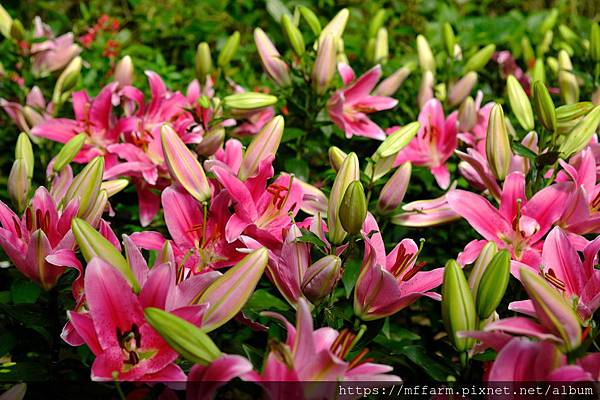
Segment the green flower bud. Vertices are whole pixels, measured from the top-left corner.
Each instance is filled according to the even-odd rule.
[[[489,264],[494,255],[497,254],[498,250],[496,245],[493,241],[488,241],[482,249],[474,264],[469,276],[469,286],[473,294],[477,293],[480,282],[488,264]]]
[[[507,92],[511,108],[520,124],[526,131],[530,131],[534,129],[534,123],[532,107],[528,97],[518,80],[512,75],[507,78]]]
[[[484,272],[479,285],[476,297],[476,307],[478,315],[481,320],[487,319],[499,305],[506,291],[510,276],[510,266],[511,254],[506,250],[502,250],[495,255],[487,266]]]
[[[559,69],[558,77],[560,89],[561,97],[564,103],[569,104],[577,102],[579,98],[579,88],[576,76],[573,73],[573,68],[570,57],[566,51],[561,50],[558,57]]]
[[[577,44],[580,40],[579,36],[572,30],[567,26],[563,24],[560,24],[558,28],[559,32],[566,42],[572,45],[573,45]]]
[[[22,159],[24,163],[24,167],[26,168],[26,173],[27,179],[31,180],[33,175],[34,167],[34,156],[31,142],[27,133],[21,132],[18,137],[15,149],[15,159]]]
[[[20,20],[16,19],[14,19],[11,26],[10,30],[10,34],[11,38],[17,41],[21,41],[25,39],[25,30]]]
[[[338,256],[332,255],[328,255],[315,262],[306,269],[302,283],[302,293],[313,303],[317,303],[331,293],[341,277],[341,260]]]
[[[476,72],[471,71],[467,73],[457,82],[453,84],[450,88],[448,95],[448,101],[451,106],[455,106],[459,104],[470,94],[477,82],[478,77]]]
[[[74,158],[79,152],[83,146],[86,140],[87,136],[85,133],[81,133],[71,138],[68,142],[64,144],[54,160],[53,167],[53,172],[58,172],[71,162]]]
[[[420,127],[420,122],[412,122],[397,130],[388,136],[386,138],[380,145],[375,153],[376,157],[385,158],[395,155],[406,146],[407,146],[417,133]]]
[[[342,164],[347,156],[347,153],[346,153],[337,147],[333,146],[329,148],[328,153],[329,161],[332,168],[335,172],[338,172],[342,165]]]
[[[295,24],[292,22],[291,18],[287,15],[283,15],[281,21],[282,26],[284,35],[296,55],[300,56],[304,53],[305,49],[305,45],[302,34]]]
[[[314,35],[319,35],[321,32],[321,25],[318,18],[313,11],[308,8],[304,6],[299,6],[299,10],[302,16],[308,24]]]
[[[107,197],[111,197],[116,194],[123,190],[124,188],[128,186],[129,182],[127,179],[116,179],[114,180],[106,181],[102,182],[101,187],[101,192],[102,190],[106,191]]]
[[[529,69],[535,59],[535,54],[530,41],[528,37],[527,36],[523,36],[521,40],[521,48],[522,52],[523,60],[528,69]]]
[[[540,33],[544,34],[548,31],[552,30],[556,24],[559,14],[559,13],[558,9],[554,8],[548,13],[548,14],[542,23],[540,27]]]
[[[442,315],[445,326],[451,340],[459,352],[466,351],[472,347],[474,340],[469,338],[459,338],[456,332],[463,331],[475,330],[477,322],[476,312],[472,294],[470,290],[463,272],[458,263],[454,260],[449,260],[446,264],[444,272],[442,288]]]
[[[89,209],[95,202],[100,190],[104,168],[104,159],[100,156],[96,157],[84,167],[80,173],[74,178],[66,192],[63,201],[64,205],[68,204],[72,199],[79,198],[79,205],[78,216],[84,216],[89,210]]]
[[[256,92],[244,92],[226,96],[223,100],[223,105],[226,107],[238,110],[253,110],[271,106],[277,102],[277,97],[272,95]]]
[[[532,80],[535,81],[539,81],[543,83],[547,82],[546,81],[546,74],[543,59],[540,58],[535,61],[535,63],[532,74]]]
[[[356,234],[360,232],[367,213],[367,204],[363,186],[358,180],[357,180],[350,183],[345,192],[339,209],[339,216],[341,224],[345,231],[351,234]]]
[[[559,150],[564,157],[564,159],[568,159],[572,155],[580,151],[585,148],[595,133],[600,123],[600,106],[597,106],[579,122],[568,135],[565,141],[560,145]]]
[[[501,105],[495,104],[491,110],[488,125],[486,139],[486,155],[492,171],[498,180],[504,180],[509,171],[510,161],[512,155],[509,137],[503,111]]]
[[[343,196],[346,192],[346,190],[351,183],[360,179],[359,161],[355,153],[350,153],[344,160],[337,174],[331,190],[328,207],[328,217],[327,221],[329,230],[328,234],[331,243],[336,245],[341,244],[347,234],[341,223],[339,214]]]
[[[380,28],[377,35],[374,48],[374,52],[373,57],[374,63],[383,64],[387,62],[389,54],[388,39],[388,32],[386,28]]]
[[[600,63],[600,25],[596,22],[592,22],[591,26],[590,35],[590,45],[589,49],[591,58],[595,63]]]
[[[435,72],[436,66],[435,59],[429,44],[426,38],[422,35],[418,35],[416,39],[417,48],[419,63],[422,70],[425,71]]]
[[[236,54],[240,41],[240,33],[236,30],[227,40],[221,50],[218,57],[217,63],[219,67],[223,68],[227,66]]]
[[[559,64],[557,59],[553,57],[548,57],[546,60],[548,66],[553,75],[556,76],[558,75],[559,68]]]
[[[533,107],[538,119],[544,128],[553,133],[557,127],[557,119],[554,104],[550,95],[545,85],[542,82],[536,81],[533,84]]]
[[[594,104],[591,102],[579,102],[577,103],[560,106],[556,109],[556,115],[558,123],[563,122],[577,120],[586,115],[594,108]]]
[[[9,196],[13,204],[20,213],[26,208],[28,201],[28,194],[31,187],[31,181],[27,176],[28,170],[26,161],[21,158],[17,158],[14,162],[9,175],[7,186]]]
[[[69,94],[75,87],[79,79],[81,73],[82,63],[81,57],[77,56],[72,60],[62,72],[56,82],[53,94],[53,102],[58,103],[62,103],[65,101]]]
[[[1,4],[0,5],[0,33],[7,38],[10,38],[11,29],[12,23],[13,25],[13,20],[12,18]]]
[[[543,40],[539,44],[537,47],[537,56],[539,57],[543,57],[550,49],[552,44],[554,33],[553,35],[553,31],[547,31],[544,35]]]
[[[198,46],[195,56],[195,69],[196,77],[201,84],[205,82],[207,75],[209,75],[212,69],[212,59],[209,45],[205,42],[201,42]]]
[[[483,68],[488,62],[491,58],[496,48],[495,44],[490,44],[481,49],[468,59],[464,66],[463,70],[466,74],[466,72],[474,71],[476,72]]]
[[[458,125],[461,132],[467,132],[471,130],[475,125],[477,121],[477,112],[475,106],[474,99],[469,95],[462,103],[459,109],[458,118]]]
[[[447,53],[449,57],[454,58],[454,50],[456,42],[456,38],[452,27],[450,23],[446,22],[443,25],[442,34],[443,40],[445,47]]]
[[[386,17],[386,10],[384,9],[379,9],[375,15],[373,17],[369,25],[368,36],[370,38],[374,38],[377,34],[379,30],[383,25],[385,21]]]
[[[220,350],[203,330],[183,319],[175,315],[157,308],[150,307],[144,310],[145,319],[161,336],[167,344],[183,357],[196,364],[207,365],[219,358],[221,354]]]

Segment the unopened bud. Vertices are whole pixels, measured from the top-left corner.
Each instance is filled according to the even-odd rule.
[[[556,24],[559,14],[559,13],[558,9],[554,8],[548,13],[548,14],[540,26],[540,33],[544,34],[548,31],[552,30]]]
[[[374,50],[374,55],[373,57],[374,63],[383,64],[387,62],[389,54],[388,39],[388,32],[386,28],[380,28],[377,34]]]
[[[526,131],[530,131],[534,129],[533,111],[528,97],[521,85],[513,75],[509,75],[507,79],[507,92],[511,108],[520,124]]]
[[[244,92],[226,96],[223,100],[223,105],[228,108],[247,111],[248,110],[254,110],[271,106],[277,102],[277,97],[272,95],[258,92]]]
[[[550,132],[554,132],[557,127],[557,119],[554,104],[546,86],[541,82],[537,81],[533,83],[533,107],[538,119],[544,128]]]
[[[448,56],[452,58],[454,57],[454,51],[456,40],[454,32],[450,23],[446,22],[443,25],[442,36],[446,51]]]
[[[101,190],[106,192],[107,197],[111,197],[121,191],[128,186],[129,182],[127,179],[114,179],[116,180],[103,181],[101,185]]]
[[[347,153],[346,153],[337,147],[335,146],[331,146],[328,151],[328,156],[330,164],[330,165],[335,172],[338,172],[341,167],[342,164],[347,156]]]
[[[345,29],[349,16],[349,11],[346,7],[337,13],[334,17],[323,29],[320,34],[318,42],[317,47],[320,46],[324,39],[329,35],[333,36],[335,38],[341,38]]]
[[[253,139],[246,151],[238,175],[241,180],[244,180],[255,175],[261,161],[270,156],[274,156],[280,144],[284,129],[284,120],[282,116],[276,116],[264,126],[261,130]]]
[[[420,66],[423,71],[435,72],[436,66],[435,59],[433,55],[432,51],[426,38],[422,35],[418,35],[416,39],[418,56]]]
[[[377,157],[384,158],[395,155],[406,146],[407,146],[417,133],[420,127],[420,122],[412,122],[400,128],[388,136],[386,138],[380,145],[375,153]]]
[[[504,180],[509,171],[511,155],[510,141],[504,117],[504,113],[501,105],[495,104],[490,113],[486,139],[486,155],[492,171],[498,180]]]
[[[227,67],[235,55],[237,51],[240,41],[240,33],[236,30],[227,40],[223,46],[219,54],[217,62],[218,66],[222,68]]]
[[[461,103],[470,93],[477,82],[477,73],[473,71],[469,72],[457,82],[449,88],[448,101],[451,106],[455,106]]]
[[[529,69],[535,59],[535,53],[533,49],[530,41],[528,37],[527,36],[523,36],[521,40],[521,47],[523,60],[528,69]]]
[[[342,199],[348,187],[352,182],[360,180],[360,173],[358,157],[355,153],[350,153],[345,159],[337,174],[331,190],[328,207],[328,217],[327,221],[329,230],[329,238],[331,243],[336,244],[341,244],[347,234],[342,225],[340,219],[340,207],[342,203]]]
[[[77,174],[69,186],[63,199],[63,204],[68,204],[72,199],[79,198],[79,205],[78,216],[85,215],[96,200],[100,190],[104,168],[104,159],[99,155],[86,165],[79,174]]]
[[[268,37],[262,29],[256,28],[254,31],[254,38],[255,42],[263,68],[269,77],[278,85],[282,87],[290,86],[291,82],[288,70],[288,65],[281,59],[281,55]]]
[[[406,193],[411,176],[412,166],[411,162],[407,162],[398,167],[398,168],[386,183],[382,189],[378,200],[377,209],[380,213],[385,214],[394,211],[402,202]]]
[[[472,293],[476,294],[478,291],[479,285],[486,268],[494,256],[498,251],[496,244],[492,241],[488,241],[483,247],[473,265],[473,267],[470,273],[468,282],[471,289]]]
[[[459,351],[467,351],[473,346],[473,339],[458,337],[457,332],[462,331],[476,330],[476,312],[472,294],[468,285],[462,269],[455,260],[449,260],[446,264],[444,271],[442,290],[442,316],[446,330],[452,342]]]
[[[34,155],[31,142],[28,135],[22,132],[18,137],[15,149],[15,159],[22,159],[27,173],[27,179],[31,179],[33,175],[34,167]]]
[[[433,87],[435,82],[433,73],[430,71],[425,71],[422,76],[422,78],[417,98],[419,107],[423,109],[423,107],[427,101],[433,98]]]
[[[71,138],[68,142],[64,144],[54,160],[53,169],[55,172],[59,172],[61,170],[72,161],[79,152],[83,146],[85,142],[87,137],[86,133],[81,133]]]
[[[302,34],[296,25],[292,21],[289,15],[283,15],[281,20],[281,24],[283,29],[284,36],[296,55],[300,56],[304,53],[305,49],[305,45]]]
[[[535,61],[535,63],[532,74],[532,81],[539,81],[543,83],[547,82],[546,81],[546,74],[545,70],[544,61],[541,57]]]
[[[203,135],[202,140],[196,147],[196,152],[200,155],[208,157],[216,153],[222,146],[224,142],[225,134],[225,130],[218,126],[211,129]]]
[[[130,56],[126,55],[119,61],[115,67],[114,78],[115,81],[118,82],[120,87],[129,86],[133,83],[133,77],[134,69],[133,62]]]
[[[469,132],[475,125],[477,121],[477,113],[474,100],[470,95],[462,103],[459,109],[458,118],[458,127],[461,132]]]
[[[81,57],[77,56],[72,60],[62,72],[57,80],[54,90],[53,97],[53,102],[58,103],[63,103],[71,91],[75,88],[81,73],[82,61]]]
[[[195,69],[196,77],[200,83],[205,82],[206,78],[210,73],[212,69],[212,58],[209,45],[205,42],[202,42],[198,45],[195,57]]]
[[[341,259],[337,256],[333,255],[329,255],[322,258],[309,266],[305,272],[302,284],[302,292],[312,303],[317,303],[331,293],[341,277]]]
[[[321,32],[321,26],[318,18],[314,12],[308,8],[304,6],[299,6],[300,13],[305,20],[309,26],[314,35],[319,35]]]
[[[558,77],[561,96],[565,104],[571,104],[577,102],[579,98],[579,88],[576,76],[573,73],[573,68],[570,57],[566,51],[561,50],[558,57],[559,69]]]
[[[589,49],[591,58],[595,63],[600,63],[600,25],[596,22],[592,22],[591,26],[590,35],[590,45]]]
[[[350,183],[345,192],[339,209],[339,216],[341,224],[345,231],[351,234],[356,234],[360,232],[367,213],[367,204],[363,186],[358,180],[357,180]]]
[[[491,259],[484,272],[476,293],[476,307],[478,315],[481,320],[487,319],[497,308],[505,294],[508,284],[510,276],[510,266],[511,254],[506,250],[501,250]]]
[[[10,29],[10,34],[11,38],[17,41],[21,41],[25,39],[25,30],[20,20],[16,19],[14,19]]]
[[[464,72],[474,71],[476,72],[483,68],[490,60],[496,48],[495,44],[490,44],[481,49],[468,59],[464,66]]]
[[[26,161],[21,158],[17,158],[14,162],[9,175],[7,187],[9,196],[13,204],[19,212],[23,211],[27,205],[28,195],[31,185],[31,181],[27,174],[27,168]]]
[[[11,17],[2,5],[0,5],[0,32],[4,37],[9,38],[10,38],[10,34],[11,28],[13,21],[12,17]]]
[[[567,136],[565,141],[560,145],[559,150],[564,156],[566,160],[572,155],[580,151],[587,146],[590,141],[595,134],[599,124],[600,124],[600,106],[595,106],[596,107],[580,121]]]
[[[383,25],[385,21],[386,17],[386,10],[384,9],[379,9],[375,15],[373,17],[369,25],[368,36],[370,38],[374,38],[377,34],[379,30]]]
[[[313,87],[317,93],[322,94],[327,90],[334,76],[336,67],[336,48],[335,37],[331,35],[326,35],[319,45],[315,62],[313,67],[312,76],[312,81]]]
[[[383,96],[388,97],[394,95],[408,76],[410,75],[411,71],[408,67],[402,67],[397,70],[391,75],[382,81],[374,90],[373,95],[378,96]]]

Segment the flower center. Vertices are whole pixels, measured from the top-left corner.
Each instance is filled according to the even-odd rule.
[[[117,328],[117,336],[123,355],[124,364],[131,366],[137,365],[140,361],[140,355],[138,351],[141,346],[141,337],[138,326],[135,324],[133,324],[130,331],[123,333],[121,332],[120,328]]]
[[[548,271],[542,273],[544,278],[551,284],[561,291],[565,291],[566,290],[566,286],[564,282],[558,278],[556,276],[553,270],[554,269],[548,269]]]
[[[347,329],[343,329],[332,344],[330,348],[333,354],[344,361],[356,343],[357,335]],[[349,365],[347,369],[351,369],[359,365],[370,361],[370,359],[365,359],[365,356],[369,353],[369,348],[365,348],[348,361]]]

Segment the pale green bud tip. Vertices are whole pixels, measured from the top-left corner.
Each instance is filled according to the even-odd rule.
[[[510,161],[512,154],[510,146],[510,141],[504,116],[501,104],[495,104],[491,110],[488,125],[486,139],[486,155],[490,164],[490,167],[495,176],[500,180],[504,179],[508,173],[510,165]]]
[[[458,337],[456,332],[463,331],[467,331],[476,329],[476,312],[472,294],[470,290],[463,272],[458,263],[454,260],[449,260],[446,264],[444,272],[442,290],[442,316],[449,335],[454,344],[459,351],[466,351],[474,344],[472,339]]]
[[[283,15],[281,22],[284,34],[288,42],[296,55],[300,56],[305,52],[305,46],[302,34],[300,31],[288,15]]]
[[[503,250],[494,255],[484,272],[479,285],[476,297],[476,306],[479,317],[483,320],[488,318],[500,303],[507,288],[510,276],[510,265],[511,255],[507,250]]]
[[[513,75],[509,75],[507,82],[507,92],[512,110],[520,124],[526,131],[530,131],[534,129],[534,123],[532,107],[528,97],[521,85]]]
[[[18,136],[17,143],[15,149],[15,159],[22,159],[27,172],[28,179],[32,179],[34,168],[34,155],[32,145],[28,135],[22,131]]]
[[[11,169],[8,179],[8,183],[7,187],[9,196],[14,206],[21,212],[24,210],[27,204],[28,195],[31,185],[31,181],[27,175],[27,166],[25,160],[21,158],[15,160]]]
[[[195,60],[195,66],[197,78],[203,83],[207,75],[211,72],[212,68],[212,59],[209,45],[205,42],[203,42],[198,45]]]
[[[494,52],[496,47],[494,44],[491,44],[486,46],[477,52],[470,58],[469,58],[465,64],[464,69],[465,72],[474,71],[478,71],[484,67],[488,62],[491,58]]]
[[[435,71],[436,66],[434,57],[432,51],[426,38],[422,35],[418,35],[416,40],[419,63],[423,71]]]
[[[64,144],[54,160],[53,167],[54,172],[58,172],[64,168],[68,164],[72,161],[82,148],[86,140],[87,136],[85,133],[80,133],[72,138],[65,144]]]
[[[329,161],[331,166],[333,170],[337,172],[339,170],[347,155],[347,153],[346,153],[337,147],[333,146],[329,148],[328,153]]]
[[[367,213],[367,206],[366,199],[363,187],[360,181],[353,181],[348,186],[343,196],[339,211],[340,222],[345,231],[351,234],[356,234],[360,232]]]
[[[239,93],[227,96],[223,100],[224,107],[241,110],[253,110],[271,106],[277,102],[277,97],[272,95],[256,92],[245,92],[243,93]]]
[[[533,83],[533,106],[538,119],[544,128],[553,133],[557,127],[557,120],[555,107],[547,88],[542,82],[537,81]]]
[[[221,67],[226,67],[234,57],[237,51],[240,41],[240,33],[236,30],[227,40],[220,53],[218,59],[218,65]]]

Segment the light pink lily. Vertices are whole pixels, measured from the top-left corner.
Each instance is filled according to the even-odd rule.
[[[412,140],[398,155],[394,164],[398,166],[410,160],[414,166],[424,166],[428,167],[435,178],[439,186],[443,189],[449,188],[450,180],[450,176],[446,162],[457,147],[457,112],[452,113],[446,119],[441,103],[436,99],[430,99],[423,107],[419,115],[418,120],[420,124],[420,128],[417,134]]]
[[[511,251],[513,259],[532,266],[539,266],[541,259],[541,240],[559,218],[563,210],[556,204],[564,204],[569,194],[567,188],[564,183],[554,184],[541,190],[528,200],[525,194],[525,176],[520,172],[513,172],[507,176],[502,190],[499,210],[492,206],[488,200],[483,196],[462,190],[455,190],[448,193],[446,197],[451,208],[467,220],[475,230],[487,240],[495,242],[498,248],[507,249]],[[474,256],[462,256],[472,262],[486,242],[474,240],[464,249]]]
[[[385,139],[385,132],[376,124],[370,120],[367,114],[393,108],[398,101],[390,97],[370,95],[381,77],[381,67],[377,65],[355,80],[355,73],[348,64],[339,63],[338,70],[344,83],[345,87],[335,92],[328,101],[327,106],[328,113],[332,121],[345,132],[347,139],[354,135],[367,137],[379,140]]]
[[[532,382],[539,381],[592,381],[596,379],[589,370],[588,365],[591,361],[598,360],[595,355],[585,357],[576,365],[568,365],[566,356],[560,352],[556,346],[547,341],[533,342],[526,338],[517,337],[508,342],[498,354],[489,371],[486,378],[487,381],[513,382],[520,381]]]
[[[347,362],[346,359],[352,350],[356,336],[346,329],[340,332],[328,327],[313,330],[313,322],[308,303],[305,299],[300,298],[297,305],[296,326],[292,326],[284,317],[276,313],[266,312],[262,314],[280,320],[285,326],[287,330],[287,339],[285,343],[273,343],[267,357],[261,374],[251,372],[245,375],[243,379],[259,382],[269,391],[272,399],[283,399],[287,389],[280,384],[270,385],[270,381],[334,381],[343,380],[368,381],[400,381],[399,377],[387,374],[392,371],[392,367],[372,363],[365,359],[369,349],[364,349]],[[320,397],[304,397],[309,395],[305,392],[301,398],[329,398],[328,393],[320,393]],[[302,391],[301,386],[290,383],[289,386]],[[335,390],[335,385],[329,389]]]
[[[476,112],[475,124],[470,129],[462,130],[457,134],[458,139],[477,151],[481,154],[486,155],[485,146],[485,142],[489,118],[490,113],[494,103],[492,102],[485,104],[482,108],[481,104],[483,99],[483,93],[479,90],[475,102],[475,114]]]
[[[354,309],[356,314],[364,320],[373,320],[392,315],[411,304],[419,298],[424,296],[439,300],[441,295],[430,291],[442,283],[443,273],[444,268],[439,268],[428,271],[420,271],[425,264],[416,262],[419,251],[418,247],[412,239],[404,239],[386,256],[382,235],[376,222],[372,215],[368,214],[363,226],[362,232],[365,243],[365,252],[354,294]]]
[[[302,188],[288,175],[281,175],[270,185],[266,185],[267,180],[273,176],[272,155],[260,162],[257,174],[245,181],[241,181],[230,169],[223,165],[215,164],[211,169],[219,182],[229,194],[234,206],[235,212],[228,220],[225,230],[225,237],[228,242],[234,242],[242,233],[257,240],[268,248],[278,248],[283,240],[283,230],[289,228],[292,223],[292,217],[296,215],[302,203]]]
[[[50,27],[42,22],[40,18],[36,16],[34,20],[34,38],[39,39],[46,38],[46,41],[37,41],[31,45],[30,49],[33,60],[32,67],[34,74],[43,75],[59,70],[66,66],[71,60],[81,52],[81,47],[74,43],[74,34],[70,32],[55,38],[54,34]]]
[[[600,271],[594,268],[598,252],[600,248],[600,237],[596,238],[583,249],[584,261],[582,262],[576,249],[567,233],[558,227],[554,227],[548,235],[544,242],[542,254],[543,276],[546,280],[562,293],[569,302],[575,304],[580,317],[585,321],[591,318],[594,313],[600,306]],[[515,302],[522,308],[525,302]],[[532,270],[537,272],[537,268]]]
[[[152,381],[185,381],[185,375],[179,366],[173,363],[178,358],[178,354],[168,346],[161,337],[145,320],[143,311],[144,307],[165,305],[169,281],[165,282],[164,272],[168,273],[169,265],[153,268],[138,298],[132,291],[128,283],[117,269],[98,258],[94,258],[87,266],[85,278],[85,289],[88,312],[69,312],[69,319],[77,332],[96,356],[91,371],[92,380],[101,381],[133,381],[137,380]],[[205,306],[193,306],[176,309],[172,312],[198,325],[205,310]]]
[[[25,105],[23,105],[0,98],[0,105],[22,132],[30,133],[32,128],[50,118],[53,111],[53,104],[51,103],[47,104],[41,91],[38,86],[33,86],[27,95]]]
[[[7,205],[0,201],[0,245],[20,272],[46,290],[51,289],[56,283],[65,270],[65,265],[70,265],[72,261],[76,261],[74,267],[81,273],[82,269],[73,252],[75,244],[74,238],[71,232],[71,221],[77,214],[79,205],[77,200],[73,200],[60,212],[46,188],[40,187],[36,191],[29,205],[20,219]],[[80,284],[79,280],[74,286]]]
[[[401,206],[402,212],[392,216],[391,220],[393,224],[410,227],[424,227],[435,226],[462,218],[456,211],[451,208],[445,194],[437,198],[431,199],[414,201]],[[450,190],[454,189],[456,185],[454,183],[450,186]]]

